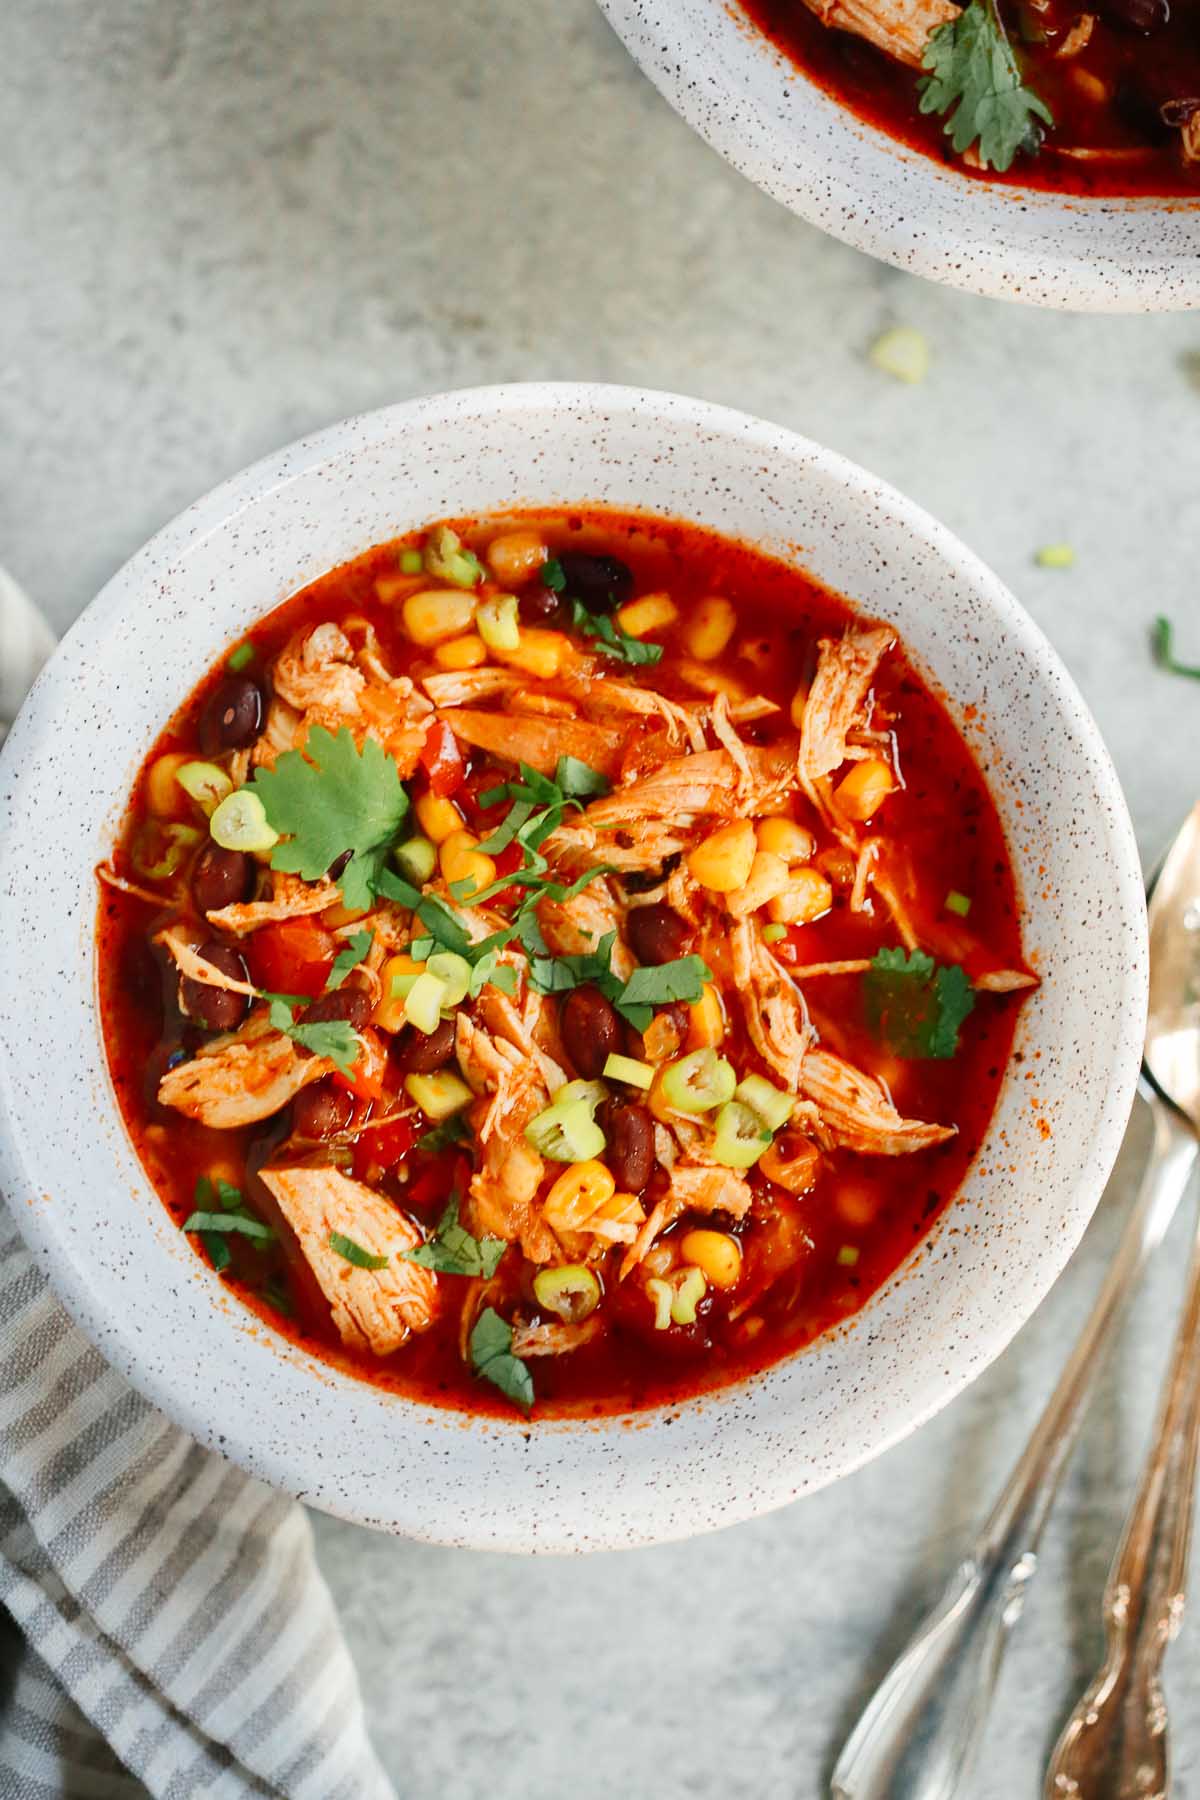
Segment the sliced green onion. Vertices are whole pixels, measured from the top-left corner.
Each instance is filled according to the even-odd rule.
[[[965,918],[969,914],[972,902],[970,897],[957,890],[951,890],[947,893],[944,903],[945,910],[960,917]]]
[[[430,1035],[438,1028],[447,990],[444,982],[427,969],[417,976],[404,999],[404,1011],[406,1020],[425,1035]]]
[[[460,1112],[472,1102],[474,1094],[460,1076],[448,1069],[431,1074],[407,1074],[404,1079],[405,1091],[426,1117],[438,1123]]]
[[[787,935],[787,928],[785,924],[772,922],[763,926],[761,933],[763,942],[769,945],[782,941]]]
[[[594,1114],[598,1106],[607,1101],[608,1093],[600,1080],[575,1079],[565,1084],[557,1090],[554,1096],[555,1103],[570,1103],[582,1100],[587,1106],[590,1113]]]
[[[431,532],[423,553],[423,566],[430,574],[455,586],[466,588],[474,587],[483,577],[483,568],[475,554],[464,548],[460,537],[450,527],[441,526]]]
[[[836,1259],[839,1266],[851,1267],[857,1264],[860,1254],[859,1248],[849,1245],[842,1245],[837,1252]]]
[[[349,1237],[332,1230],[329,1235],[329,1246],[345,1260],[360,1269],[376,1271],[385,1268],[390,1260],[387,1255],[374,1255]]]
[[[647,1293],[654,1303],[655,1309],[654,1329],[659,1330],[667,1330],[670,1326],[674,1291],[668,1282],[660,1278],[650,1278],[645,1285]]]
[[[697,1306],[704,1297],[707,1287],[706,1277],[699,1268],[692,1266],[687,1268],[675,1282],[670,1310],[672,1321],[679,1325],[689,1325],[695,1323]]]
[[[756,1163],[772,1142],[772,1135],[758,1115],[740,1101],[729,1101],[717,1114],[711,1152],[713,1160],[732,1168],[747,1168]]]
[[[466,958],[454,952],[444,951],[429,956],[426,966],[427,973],[443,983],[444,991],[440,1006],[445,1012],[457,1007],[467,995],[471,984],[472,968]]]
[[[498,651],[512,651],[518,648],[520,641],[518,621],[518,604],[516,596],[507,595],[482,602],[476,612],[475,625],[479,635],[488,648]]]
[[[525,1129],[526,1141],[541,1155],[549,1160],[570,1163],[587,1161],[599,1155],[605,1147],[606,1140],[603,1132],[593,1119],[593,1110],[585,1098],[565,1100],[559,1099],[532,1119]]]
[[[736,1074],[731,1064],[709,1046],[692,1052],[665,1066],[660,1077],[663,1096],[670,1106],[682,1112],[696,1114],[710,1111],[732,1099],[737,1083]]]
[[[433,875],[437,860],[436,847],[427,837],[415,835],[393,849],[391,853],[393,863],[401,874],[418,887],[422,887]]]
[[[1072,567],[1075,562],[1075,551],[1069,543],[1057,543],[1040,547],[1035,554],[1035,561],[1038,566],[1049,569],[1064,569]]]
[[[210,835],[221,848],[251,852],[269,851],[278,841],[278,835],[269,824],[262,802],[251,789],[244,787],[228,795],[216,808],[210,820]]]
[[[654,1078],[655,1071],[653,1066],[643,1061],[615,1053],[609,1053],[601,1074],[607,1079],[617,1081],[645,1090],[651,1086]]]
[[[255,646],[249,641],[240,644],[231,652],[227,659],[227,667],[234,672],[239,672],[247,666],[253,660],[256,653]]]
[[[417,575],[423,572],[424,562],[421,551],[414,549],[409,549],[401,552],[398,559],[400,572],[405,575]]]
[[[176,772],[176,779],[184,791],[210,816],[219,804],[233,791],[233,783],[226,771],[216,764],[205,761],[191,761],[180,766]]]
[[[140,828],[134,840],[131,857],[135,870],[147,879],[163,880],[177,872],[192,848],[202,841],[203,833],[188,825],[149,820]]]
[[[596,1276],[585,1265],[567,1265],[542,1270],[534,1277],[533,1290],[539,1307],[554,1314],[565,1322],[576,1323],[588,1317],[600,1303],[601,1289]]]
[[[771,1132],[778,1130],[791,1119],[795,1106],[795,1097],[780,1090],[760,1075],[753,1074],[745,1078],[736,1088],[734,1098],[746,1106],[759,1117]]]

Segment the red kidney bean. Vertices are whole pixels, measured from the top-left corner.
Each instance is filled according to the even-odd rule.
[[[563,1002],[560,1014],[561,1035],[569,1059],[580,1075],[587,1079],[600,1077],[608,1055],[620,1051],[622,1040],[621,1021],[613,1005],[595,986],[585,985],[572,990]]]
[[[327,1078],[300,1090],[293,1103],[292,1126],[294,1134],[307,1139],[326,1139],[347,1128],[354,1111],[354,1098]]]
[[[652,1118],[647,1109],[638,1103],[615,1103],[607,1109],[604,1126],[607,1142],[605,1156],[619,1191],[640,1195],[648,1185],[656,1163]]]
[[[523,623],[536,626],[545,626],[559,621],[564,611],[562,596],[538,582],[521,590],[518,603],[519,617]]]
[[[233,1031],[241,1023],[249,1008],[250,1000],[248,996],[189,978],[180,980],[179,1001],[182,1010],[193,1020],[211,1031],[222,1032]],[[231,946],[213,938],[197,946],[197,953],[202,959],[227,976],[244,982],[248,980],[248,971],[242,956]]]
[[[211,841],[201,849],[192,867],[191,886],[196,905],[203,914],[247,900],[253,890],[255,878],[255,864],[245,852],[224,849]]]
[[[346,985],[314,1000],[299,1017],[298,1023],[311,1024],[345,1020],[356,1031],[364,1029],[370,1021],[374,1008],[369,995],[362,988]]]
[[[640,964],[657,965],[676,960],[682,955],[692,933],[687,923],[671,906],[664,903],[655,903],[631,908],[626,920],[626,933],[630,947]]]
[[[264,714],[263,692],[257,682],[244,675],[230,675],[221,681],[205,706],[200,718],[199,733],[201,748],[206,756],[215,756],[224,751],[240,749],[252,743],[261,732]]]
[[[433,1033],[426,1034],[407,1026],[399,1041],[398,1061],[404,1073],[422,1074],[435,1072],[448,1064],[455,1055],[456,1025],[453,1018],[441,1021]]]
[[[565,579],[564,593],[579,600],[592,612],[609,612],[624,604],[632,597],[634,582],[632,570],[623,562],[614,556],[568,551],[558,557]]]

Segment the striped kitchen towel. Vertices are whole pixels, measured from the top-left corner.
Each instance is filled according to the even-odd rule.
[[[395,1800],[368,1741],[356,1677],[316,1560],[303,1510],[197,1445],[112,1371],[60,1307],[0,1201],[0,1800],[182,1800],[257,1795],[313,1800]],[[8,706],[19,666],[30,681],[53,640],[24,597],[0,575],[0,702]]]

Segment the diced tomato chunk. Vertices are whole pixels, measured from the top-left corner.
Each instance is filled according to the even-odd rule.
[[[445,797],[455,794],[463,784],[466,773],[466,764],[457,740],[449,726],[439,719],[430,727],[419,760],[426,773],[430,789],[436,795]]]
[[[411,1149],[418,1133],[413,1120],[405,1118],[395,1120],[374,1130],[368,1130],[355,1140],[353,1160],[353,1173],[357,1179],[365,1179],[370,1169],[388,1170],[403,1160]]]
[[[480,797],[504,785],[508,778],[507,774],[494,765],[485,765],[471,770],[457,798],[458,802],[473,828],[482,833],[496,829],[510,809],[512,803],[506,796],[488,806],[482,805]]]
[[[363,1048],[348,1074],[336,1069],[331,1077],[335,1082],[360,1098],[377,1099],[383,1094],[385,1077],[388,1069],[388,1052],[378,1033],[368,1026],[358,1033]]]
[[[257,986],[271,992],[316,997],[322,993],[338,947],[333,936],[311,917],[299,917],[262,926],[247,940],[245,952],[252,979]]]

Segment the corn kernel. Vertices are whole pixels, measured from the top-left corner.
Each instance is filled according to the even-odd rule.
[[[688,653],[700,661],[712,661],[723,653],[732,639],[736,626],[736,613],[730,601],[723,596],[713,595],[701,600],[688,618],[682,632],[683,643]]]
[[[731,893],[744,886],[749,877],[756,850],[756,841],[753,825],[747,820],[739,820],[717,830],[688,854],[687,865],[694,879],[706,888],[719,893]]]
[[[596,1159],[590,1159],[568,1167],[555,1181],[547,1194],[542,1209],[543,1217],[553,1230],[582,1230],[596,1211],[614,1196],[616,1189],[615,1179],[607,1167]]]
[[[855,764],[834,791],[834,803],[848,817],[860,823],[870,819],[896,785],[892,771],[886,763],[876,758],[869,758]]]
[[[404,627],[411,639],[420,646],[431,646],[464,633],[470,628],[475,614],[476,598],[472,591],[459,588],[423,589],[408,596],[402,604],[401,615]]]
[[[548,554],[546,545],[538,532],[530,529],[518,529],[501,535],[492,540],[485,553],[487,563],[496,580],[505,588],[515,588],[528,581],[545,562]]]
[[[767,912],[772,922],[799,924],[810,923],[829,911],[833,897],[831,883],[814,868],[800,866],[791,871],[787,889],[768,903]]]
[[[146,802],[151,813],[160,818],[181,818],[191,814],[191,806],[186,794],[177,781],[177,772],[192,758],[186,753],[166,753],[157,758],[150,768],[146,782]]]
[[[726,1233],[704,1229],[694,1229],[684,1234],[680,1248],[684,1260],[699,1268],[715,1288],[724,1289],[732,1288],[739,1278],[742,1260],[741,1248],[736,1238]]]
[[[320,916],[320,922],[323,927],[334,930],[353,923],[365,916],[370,909],[368,907],[352,908],[339,903],[323,910]]]
[[[790,721],[798,729],[802,729],[808,698],[808,687],[802,683],[796,689],[790,704]]]
[[[643,1056],[650,1062],[657,1063],[675,1055],[681,1047],[682,1039],[675,1021],[670,1012],[665,1010],[656,1014],[642,1035]]]
[[[559,672],[571,648],[570,642],[566,635],[556,631],[533,628],[521,628],[519,644],[514,649],[492,651],[496,661],[541,679],[553,679]]]
[[[373,1015],[373,1023],[388,1032],[398,1032],[404,1024],[406,992],[394,994],[392,990],[393,980],[414,979],[422,973],[424,966],[405,953],[397,953],[387,958],[380,968],[381,992],[382,996]]]
[[[376,597],[382,604],[393,604],[426,586],[429,578],[422,572],[414,575],[402,571],[398,573],[386,573],[377,577],[374,584]]]
[[[433,660],[440,669],[452,671],[465,671],[482,665],[487,659],[487,648],[477,633],[471,633],[442,642],[433,650]]]
[[[678,617],[678,608],[667,593],[654,593],[628,603],[616,612],[616,621],[620,629],[629,636],[640,639],[672,625]]]
[[[737,653],[739,660],[747,662],[760,674],[770,670],[776,655],[776,646],[769,637],[757,637],[744,640],[739,646]]]
[[[464,821],[462,814],[449,798],[427,792],[417,797],[414,806],[415,814],[423,834],[436,845],[444,843],[449,837],[463,829]]]
[[[496,878],[496,866],[492,858],[476,849],[479,839],[466,830],[457,830],[442,841],[439,850],[439,866],[448,885],[469,881],[471,886],[458,897],[468,899],[492,884]]]
[[[781,815],[762,818],[756,826],[756,836],[760,850],[771,852],[789,864],[807,862],[811,857],[815,848],[815,841],[811,833],[791,818]]]
[[[714,985],[706,982],[702,987],[700,999],[688,1007],[689,1018],[686,1044],[688,1051],[699,1048],[714,1047],[723,1040],[726,1030],[726,1021],[724,1007],[718,991]]]

